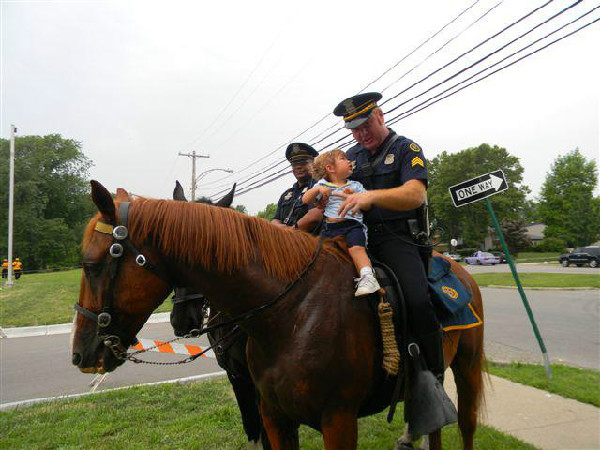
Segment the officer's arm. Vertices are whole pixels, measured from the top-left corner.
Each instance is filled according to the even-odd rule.
[[[299,229],[309,232],[313,230],[321,221],[323,216],[323,210],[317,207],[315,207],[310,209],[304,216],[297,221],[297,225]]]
[[[338,214],[343,217],[350,211],[356,213],[360,210],[368,210],[375,206],[386,209],[395,210],[410,210],[415,209],[422,205],[426,200],[426,188],[424,182],[416,179],[409,180],[401,186],[395,188],[371,190],[356,194],[335,194],[345,199],[339,207]]]
[[[366,192],[372,196],[371,205],[386,209],[403,211],[416,209],[426,201],[426,188],[424,182],[416,179],[409,180],[401,186],[394,188],[368,191]]]

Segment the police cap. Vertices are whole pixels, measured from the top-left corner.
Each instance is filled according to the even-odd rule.
[[[313,159],[318,156],[318,152],[311,146],[305,143],[292,143],[287,146],[286,152],[286,157],[290,163],[305,162]]]
[[[374,92],[360,94],[347,98],[338,104],[334,111],[333,110],[334,115],[343,117],[345,124],[345,128],[351,129],[356,128],[363,124],[368,118],[372,112],[377,106],[377,102],[382,98],[382,94]]]

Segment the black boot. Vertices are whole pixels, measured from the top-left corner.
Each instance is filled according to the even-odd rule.
[[[431,333],[419,337],[418,342],[428,368],[438,380],[439,382],[443,384],[444,365],[443,344],[442,338],[443,336],[443,329],[440,327],[439,329]]]

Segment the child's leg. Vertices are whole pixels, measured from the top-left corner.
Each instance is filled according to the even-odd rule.
[[[348,250],[352,258],[358,273],[365,267],[371,267],[371,263],[369,258],[366,252],[365,247],[356,245],[349,248]]]

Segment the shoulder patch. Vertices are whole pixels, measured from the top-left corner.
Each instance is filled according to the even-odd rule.
[[[424,163],[422,159],[419,157],[417,156],[413,158],[411,162],[411,167],[413,167],[417,165],[419,165],[424,168]]]
[[[384,162],[385,165],[389,165],[394,163],[395,158],[394,154],[390,154],[386,155]]]
[[[421,148],[417,143],[413,142],[409,144],[409,148],[413,151],[417,153],[421,152]]]

